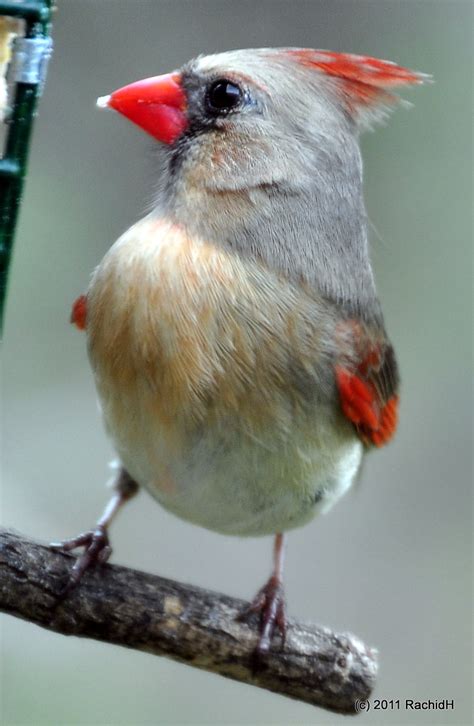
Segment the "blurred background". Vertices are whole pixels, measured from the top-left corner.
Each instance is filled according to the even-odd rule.
[[[107,464],[113,454],[100,420],[83,335],[67,324],[72,300],[85,289],[91,271],[117,236],[141,216],[151,200],[158,166],[154,142],[117,115],[96,111],[95,98],[134,80],[174,69],[194,55],[240,47],[309,46],[373,55],[433,74],[436,83],[404,93],[415,107],[398,110],[387,125],[363,138],[367,206],[372,225],[373,260],[388,327],[398,353],[403,379],[400,430],[393,445],[369,456],[361,486],[347,495],[328,515],[290,534],[286,580],[290,615],[353,632],[380,650],[380,675],[375,697],[391,699],[455,699],[455,711],[369,713],[358,717],[358,724],[471,724],[471,498],[470,494],[471,420],[471,236],[469,206],[471,198],[471,3],[459,1],[223,0],[62,0],[54,22],[55,52],[36,124],[12,270],[3,351],[3,451],[1,501],[3,524],[45,541],[71,536],[92,525],[106,501]],[[7,724],[335,724],[341,717],[157,657],[94,642],[56,635],[4,615],[2,625],[1,721]],[[189,525],[168,514],[143,493],[129,505],[112,528],[113,561],[249,599],[270,573],[271,540],[227,538]]]

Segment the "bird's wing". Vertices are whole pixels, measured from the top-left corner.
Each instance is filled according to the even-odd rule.
[[[70,318],[70,322],[76,326],[80,330],[85,330],[87,321],[87,300],[86,295],[81,295],[75,300],[73,304]]]
[[[394,349],[384,334],[374,334],[368,327],[356,320],[351,320],[344,323],[341,330],[341,354],[335,367],[335,376],[343,413],[354,425],[359,436],[365,445],[379,447],[387,443],[393,436],[397,426],[399,398],[398,394],[399,378]]]

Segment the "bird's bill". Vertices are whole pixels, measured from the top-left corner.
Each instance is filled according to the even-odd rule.
[[[181,77],[179,73],[172,73],[141,80],[120,88],[109,95],[99,98],[97,102],[97,106],[112,108],[120,113],[158,140],[166,144],[172,144],[183,132],[187,126],[186,107],[186,97],[181,84]]]

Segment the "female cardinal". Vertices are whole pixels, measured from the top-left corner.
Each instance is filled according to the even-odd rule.
[[[260,613],[259,654],[267,652],[276,629],[286,635],[282,576],[284,531],[302,525],[329,508],[353,483],[366,450],[388,443],[397,425],[398,375],[394,352],[386,334],[368,254],[366,214],[363,199],[359,132],[383,115],[395,100],[390,87],[421,83],[425,76],[375,58],[315,50],[284,48],[234,51],[195,59],[176,72],[132,83],[99,100],[100,105],[115,109],[166,146],[166,168],[154,210],[117,240],[95,271],[86,295],[74,303],[72,320],[86,330],[89,354],[105,421],[121,461],[114,496],[95,529],[54,547],[86,549],[73,568],[70,584],[76,584],[89,565],[110,555],[106,528],[121,505],[142,485],[166,508],[184,519],[224,534],[252,536],[276,534],[274,572],[249,608]]]

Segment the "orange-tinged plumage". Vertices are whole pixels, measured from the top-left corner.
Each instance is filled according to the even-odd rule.
[[[289,384],[284,373],[290,354],[310,366],[322,344],[316,319],[311,310],[314,302],[304,294],[298,295],[290,284],[253,267],[250,273],[246,264],[237,257],[201,240],[192,240],[178,227],[148,219],[134,227],[108,255],[95,277],[88,295],[89,321],[89,344],[93,365],[99,368],[105,386],[109,379],[125,393],[140,381],[149,388],[148,406],[153,406],[154,414],[169,424],[186,416],[195,421],[223,416],[233,411],[244,417],[252,430],[263,427],[270,421],[283,422],[288,407],[286,401]],[[293,320],[301,309],[306,326],[305,335],[296,329],[292,335]],[[270,290],[278,304],[265,298],[264,289]]]

